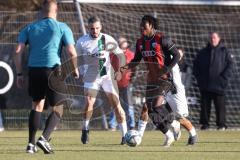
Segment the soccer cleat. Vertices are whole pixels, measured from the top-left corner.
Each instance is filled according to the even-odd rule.
[[[89,130],[82,130],[81,141],[83,144],[88,144],[89,142]]]
[[[122,137],[121,143],[119,144],[123,145],[126,144],[126,140],[125,137]]]
[[[174,141],[174,136],[172,133],[171,136],[167,136],[166,134],[165,140],[163,144],[164,147],[170,147],[170,146]]]
[[[37,147],[31,143],[30,143],[27,145],[26,152],[27,153],[33,154],[37,152]]]
[[[49,143],[50,140],[46,140],[42,135],[38,140],[37,142],[37,146],[42,149],[45,154],[53,154],[54,152],[51,147]]]
[[[189,136],[187,145],[193,145],[197,143],[197,135],[193,136]]]

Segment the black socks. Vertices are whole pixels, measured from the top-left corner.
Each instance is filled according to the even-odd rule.
[[[41,112],[38,112],[34,110],[31,110],[29,117],[29,143],[33,143],[31,144],[35,145],[35,137],[36,133],[40,126],[41,120]]]
[[[47,140],[49,139],[50,135],[54,129],[60,121],[60,117],[61,118],[59,114],[56,112],[52,112],[49,116],[46,122],[45,128],[42,135],[43,135],[43,137]]]

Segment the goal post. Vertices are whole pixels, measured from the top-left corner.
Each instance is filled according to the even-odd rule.
[[[77,11],[79,19],[79,21],[83,34],[87,34],[86,33],[85,25],[83,24],[85,24],[83,18],[80,4],[79,3],[77,0],[74,0],[74,1]]]

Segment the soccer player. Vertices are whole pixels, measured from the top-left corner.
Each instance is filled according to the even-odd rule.
[[[80,64],[86,66],[86,70],[83,78],[84,86],[84,90],[86,97],[86,103],[83,124],[81,140],[83,144],[89,143],[89,124],[93,111],[93,106],[96,100],[97,93],[98,93],[101,86],[108,99],[110,104],[114,109],[122,136],[121,144],[125,144],[124,136],[127,131],[127,126],[126,122],[125,113],[119,101],[118,89],[116,80],[113,77],[113,69],[110,62],[110,53],[113,53],[119,56],[120,62],[120,66],[123,66],[125,63],[125,58],[123,53],[121,49],[119,48],[117,43],[114,38],[106,34],[101,33],[102,25],[100,20],[96,15],[88,19],[88,25],[89,33],[79,38],[76,45],[77,51],[79,56],[82,56],[83,62],[85,64]],[[117,71],[115,74],[116,79],[119,80],[121,79],[121,74]]]
[[[146,102],[143,107],[139,123],[137,128],[142,137],[149,117],[151,118],[156,127],[162,131],[166,138],[163,146],[169,147],[174,140],[174,136],[172,131],[170,129],[170,125],[173,119],[171,112],[171,108],[164,107],[165,94],[172,88],[172,84],[169,79],[170,75],[169,73],[174,65],[179,61],[180,56],[178,51],[174,43],[166,36],[162,33],[156,31],[157,27],[157,20],[153,17],[148,15],[144,15],[141,21],[140,27],[142,35],[140,39],[137,40],[136,46],[136,50],[134,59],[127,65],[121,68],[120,72],[124,72],[124,70],[134,68],[143,59],[147,66],[148,73],[147,80],[146,98]]]
[[[50,74],[57,68],[61,65],[61,61],[60,57],[61,53],[61,49],[64,45],[68,53],[75,68],[73,72],[75,78],[79,78],[79,74],[76,61],[77,54],[74,45],[74,40],[72,32],[70,28],[64,23],[57,21],[57,0],[45,0],[43,3],[43,7],[42,9],[44,17],[43,18],[24,27],[20,32],[18,39],[18,43],[16,49],[15,63],[17,74],[17,88],[23,88],[22,58],[21,57],[26,45],[29,45],[29,56],[28,63],[29,71],[28,75],[29,81],[29,89],[28,87],[29,94],[32,98],[32,109],[29,116],[29,138],[26,153],[35,153],[37,150],[35,143],[35,139],[36,133],[40,126],[41,118],[41,114],[44,107],[45,99],[48,98],[50,104],[53,110],[46,121],[45,128],[42,134],[38,140],[36,144],[43,150],[45,154],[49,154],[53,153],[53,149],[51,147],[49,143],[49,139],[52,132],[59,122],[62,115],[63,109],[63,105],[61,101],[63,97],[59,94],[50,88],[50,85],[54,85],[49,79]],[[56,74],[56,79],[58,79],[57,76],[59,74]]]
[[[174,84],[176,90],[175,93],[168,92],[167,96],[166,97],[167,105],[169,105],[175,114],[176,118],[177,121],[179,121],[182,126],[189,132],[188,145],[194,145],[197,141],[197,134],[195,128],[192,124],[190,120],[187,118],[189,114],[188,109],[187,101],[185,93],[185,88],[183,84],[182,84],[179,66],[177,63],[172,69],[171,71],[171,75],[173,80],[173,84]],[[176,140],[178,140],[180,137],[181,133],[180,129],[180,125],[176,124],[179,122],[173,121],[173,123],[172,123],[175,139]],[[179,49],[180,56],[180,60],[183,56],[183,54],[184,54],[182,49]]]

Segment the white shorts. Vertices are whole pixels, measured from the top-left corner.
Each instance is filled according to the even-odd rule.
[[[104,76],[105,77],[98,78],[94,81],[96,82],[84,82],[84,88],[87,89],[92,89],[98,91],[102,88],[106,93],[111,93],[118,97],[119,99],[119,93],[117,85],[117,82],[114,80],[109,79],[111,78],[107,78]]]
[[[189,114],[188,108],[187,101],[185,93],[185,89],[179,89],[178,87],[177,94],[168,93],[166,97],[166,100],[167,102],[170,106],[174,113],[176,113],[176,116],[180,118],[183,117],[187,117]]]

